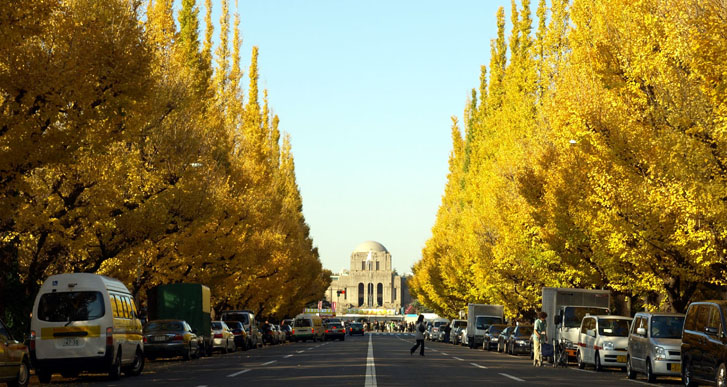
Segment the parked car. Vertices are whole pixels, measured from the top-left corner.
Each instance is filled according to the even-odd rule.
[[[460,335],[462,330],[467,327],[467,320],[453,319],[449,325],[450,331],[450,342],[453,344],[461,344],[462,340],[458,335]]]
[[[507,353],[514,355],[523,354],[530,354],[531,350],[531,337],[533,333],[533,325],[518,325],[509,336],[507,342]]]
[[[262,338],[262,334],[259,328],[259,326],[254,313],[248,310],[235,310],[231,311],[225,311],[221,313],[221,321],[239,321],[243,323],[244,330],[247,334],[247,348],[257,348],[263,346]]]
[[[504,324],[493,324],[489,325],[484,334],[483,349],[490,351],[497,348],[498,344],[498,340],[500,333],[508,326]]]
[[[281,329],[280,325],[276,324],[274,324],[273,327],[277,335],[278,339],[278,343],[280,343],[281,344],[286,342],[286,336],[285,332]]]
[[[596,371],[601,371],[603,367],[626,367],[629,328],[632,321],[631,317],[610,315],[586,315],[581,322],[577,355],[578,368],[583,369],[586,364],[593,365]]]
[[[89,371],[107,373],[110,379],[118,379],[122,372],[134,376],[139,375],[143,370],[145,358],[144,354],[143,329],[133,296],[122,282],[110,277],[88,273],[67,273],[49,276],[41,287],[33,306],[30,336],[30,360],[41,383],[49,383],[53,373],[60,373],[65,376],[76,376],[82,371]]]
[[[727,315],[727,300],[716,300],[691,303],[687,310],[682,335],[681,354],[682,379],[685,386],[695,386],[697,382],[715,384],[724,386],[727,381],[727,333],[725,326]]]
[[[230,329],[224,321],[211,321],[211,328],[213,336],[213,350],[219,350],[224,353],[233,352],[236,350],[234,335]]]
[[[333,340],[338,339],[344,342],[345,338],[345,328],[342,323],[327,323],[325,329],[324,340]]]
[[[159,357],[171,357],[182,356],[184,360],[188,360],[199,357],[201,348],[199,339],[196,333],[186,321],[182,320],[170,320],[152,320],[145,325],[143,330],[145,356],[149,359],[153,360]]]
[[[449,319],[437,319],[432,321],[432,325],[430,330],[429,339],[433,341],[443,341],[444,336],[443,327],[449,323]]]
[[[280,326],[281,330],[285,336],[285,341],[292,341],[292,327],[289,325],[282,325]]]
[[[4,323],[0,319],[0,366],[0,382],[7,382],[9,386],[27,386],[30,378],[30,366],[29,353],[26,345],[14,339]]]
[[[348,331],[349,335],[359,334],[363,336],[365,334],[364,331],[364,327],[362,323],[358,322],[352,322],[349,324]]]
[[[506,328],[502,330],[500,334],[498,335],[497,346],[497,351],[500,352],[504,352],[506,349],[507,342],[511,333],[514,331],[515,327],[513,326],[507,326]]]
[[[279,344],[279,337],[278,333],[275,329],[274,325],[268,322],[263,323],[260,330],[261,330],[263,337],[263,343],[271,345]]]
[[[226,323],[232,332],[234,336],[234,341],[236,348],[240,348],[243,350],[247,350],[247,342],[248,344],[247,334],[241,321],[226,321]]]
[[[626,369],[628,379],[634,379],[639,371],[646,376],[648,382],[654,382],[657,376],[681,376],[681,339],[685,316],[684,314],[639,312],[634,317],[631,326],[628,342],[628,351]]]

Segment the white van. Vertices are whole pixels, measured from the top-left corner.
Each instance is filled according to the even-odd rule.
[[[48,383],[53,373],[59,372],[65,377],[73,377],[82,371],[107,372],[112,379],[118,378],[122,371],[128,375],[139,375],[144,368],[142,325],[139,319],[133,297],[124,284],[117,280],[104,276],[86,273],[69,273],[50,276],[43,284],[35,300],[32,312],[30,343],[30,357],[41,383]]]
[[[323,341],[324,331],[322,319],[319,316],[311,314],[298,314],[294,320],[292,329],[293,329],[291,337],[293,341],[307,341],[305,340],[319,341]]]

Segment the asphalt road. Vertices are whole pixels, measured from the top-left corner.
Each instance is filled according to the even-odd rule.
[[[624,372],[617,369],[596,372],[592,369],[579,370],[574,366],[567,368],[533,367],[528,356],[514,356],[440,343],[425,342],[425,357],[410,356],[409,349],[414,343],[413,335],[379,334],[348,337],[342,342],[290,343],[242,352],[238,352],[185,362],[180,360],[159,360],[147,363],[143,375],[136,377],[123,377],[117,381],[108,381],[104,375],[83,375],[73,379],[64,379],[55,374],[51,385],[138,386],[238,386],[242,385],[263,386],[445,386],[515,386],[519,385],[566,386],[636,386],[640,384],[673,386],[681,384],[678,378],[659,379],[657,384],[648,384],[642,376],[632,381],[627,379]],[[31,381],[37,384],[37,378]]]

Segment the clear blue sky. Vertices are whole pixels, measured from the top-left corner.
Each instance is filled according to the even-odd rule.
[[[509,1],[252,1],[241,0],[238,7],[243,37],[243,63],[246,73],[252,45],[260,48],[259,67],[261,88],[268,88],[272,108],[281,118],[281,129],[291,134],[298,181],[302,195],[305,215],[324,266],[336,272],[348,267],[351,250],[366,239],[379,241],[392,253],[394,267],[401,273],[410,273],[412,265],[421,258],[421,250],[430,236],[446,181],[451,143],[450,131],[452,114],[460,117],[472,88],[478,88],[480,65],[489,64],[490,40],[496,37],[496,9],[503,4],[509,17]],[[218,25],[220,4],[215,4],[214,21]],[[234,0],[229,4],[234,13]]]

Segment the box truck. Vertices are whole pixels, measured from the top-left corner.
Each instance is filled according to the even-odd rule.
[[[502,324],[504,321],[504,307],[501,305],[477,304],[469,303],[467,310],[467,334],[468,346],[471,348],[478,348],[482,346],[484,338],[484,333],[488,326],[492,324]]]
[[[155,286],[147,291],[147,305],[149,320],[168,319],[177,319],[184,320],[189,324],[200,339],[201,354],[212,355],[211,310],[211,296],[210,289],[204,285],[192,283],[179,283]]]
[[[610,314],[610,290],[599,290],[568,288],[557,288],[543,287],[542,292],[542,310],[547,313],[546,328],[547,339],[555,345],[560,342],[564,345],[569,358],[576,356],[579,333],[581,321],[586,314],[597,315]]]

